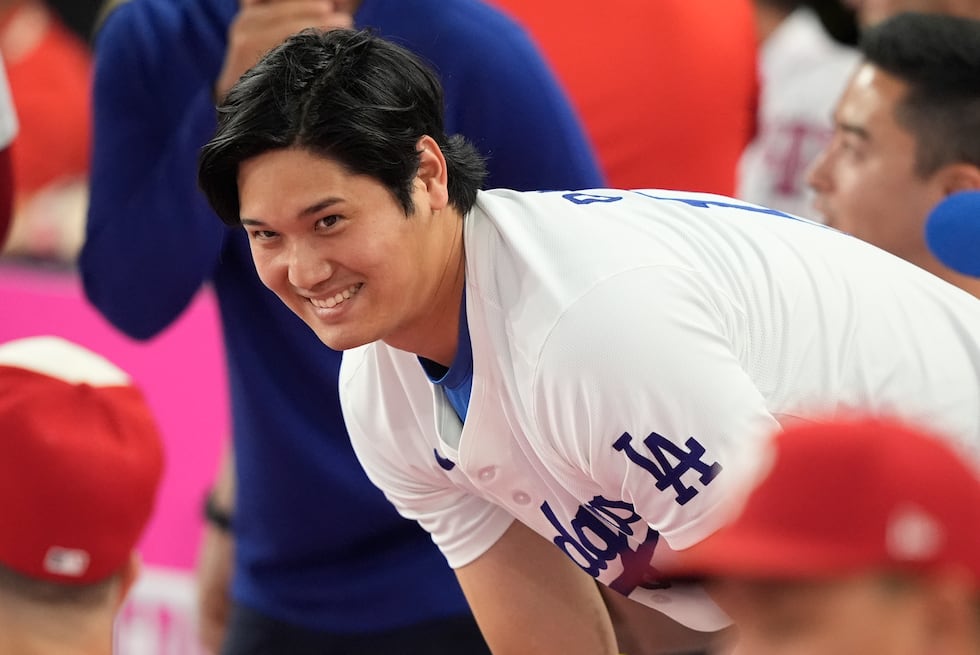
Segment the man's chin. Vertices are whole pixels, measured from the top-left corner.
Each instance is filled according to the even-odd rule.
[[[338,351],[348,350],[357,347],[366,343],[363,339],[359,340],[351,338],[354,335],[344,334],[339,330],[325,324],[316,316],[306,312],[306,307],[298,308],[289,307],[317,337],[324,345],[333,350]]]
[[[364,345],[373,341],[361,338],[357,338],[352,335],[339,335],[332,332],[328,333],[322,330],[314,329],[314,333],[323,344],[332,350],[339,352],[356,348]]]
[[[833,213],[822,210],[818,207],[816,211],[816,220],[826,226],[837,230],[841,231],[839,218],[834,215]]]

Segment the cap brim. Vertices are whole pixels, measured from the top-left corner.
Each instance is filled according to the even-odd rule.
[[[676,561],[660,569],[665,577],[673,582],[698,581],[713,578],[782,579],[804,579],[837,575],[870,564],[843,540],[837,545],[826,541],[816,544],[777,534],[739,533],[724,529],[704,541],[676,554]]]

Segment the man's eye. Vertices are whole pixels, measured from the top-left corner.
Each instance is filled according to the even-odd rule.
[[[336,215],[330,215],[322,218],[317,221],[317,227],[329,228],[335,225],[340,220],[340,216]]]
[[[848,139],[846,138],[841,141],[841,150],[852,155],[860,155],[863,151],[863,143],[855,139]]]
[[[268,230],[254,230],[250,232],[254,239],[261,240],[267,240],[275,237],[276,233],[272,231]]]

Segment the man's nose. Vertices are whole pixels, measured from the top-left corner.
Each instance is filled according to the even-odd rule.
[[[333,268],[325,254],[303,242],[293,243],[290,248],[288,258],[288,279],[291,285],[299,290],[313,291],[317,286],[331,277]]]
[[[822,151],[814,160],[809,168],[806,176],[807,182],[811,189],[819,193],[827,192],[831,187],[830,160],[830,151],[829,147]]]

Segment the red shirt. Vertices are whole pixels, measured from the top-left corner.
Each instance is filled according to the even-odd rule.
[[[11,150],[16,197],[23,199],[50,183],[66,178],[87,175],[91,143],[91,56],[85,44],[60,23],[50,11],[30,1],[13,9],[0,20],[0,43],[20,128]]]
[[[737,162],[754,129],[757,87],[756,74],[756,36],[750,0],[608,0],[602,3],[561,0],[489,0],[522,23],[540,45],[584,122],[610,186],[625,188],[660,187],[734,195]]]

